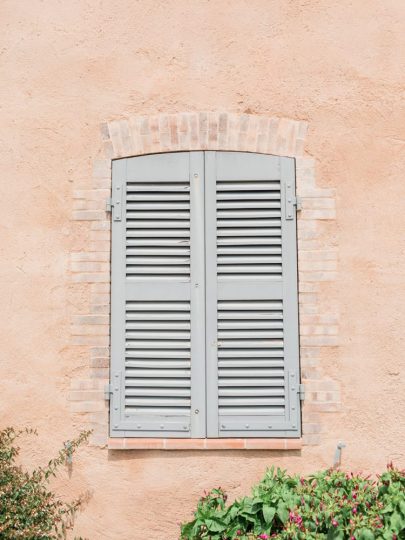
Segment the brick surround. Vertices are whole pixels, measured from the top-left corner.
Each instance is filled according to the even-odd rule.
[[[109,380],[110,216],[105,210],[106,199],[111,195],[111,159],[161,152],[199,150],[219,150],[256,152],[296,158],[297,195],[302,199],[302,210],[298,215],[298,243],[301,377],[305,386],[306,396],[303,408],[303,445],[320,445],[328,414],[340,409],[340,384],[325,374],[322,368],[322,356],[332,347],[337,347],[339,342],[339,317],[335,310],[323,310],[326,288],[336,280],[338,254],[331,230],[335,227],[336,209],[335,189],[319,187],[315,181],[315,160],[303,152],[308,123],[289,119],[242,114],[201,112],[132,117],[102,124],[99,156],[93,161],[93,179],[74,186],[72,219],[74,228],[86,234],[87,241],[70,253],[70,273],[72,284],[72,295],[80,293],[86,306],[71,315],[71,345],[77,348],[86,360],[85,369],[71,378],[68,398],[77,424],[81,428],[93,428],[92,444],[96,446],[108,446],[112,449],[134,448],[187,449],[193,448],[210,449],[213,445],[204,438],[197,443],[189,442],[182,444],[163,439],[151,445],[126,439],[108,440],[108,404],[104,399],[104,388]],[[272,449],[299,449],[302,441],[266,440],[234,439],[239,442],[214,441],[215,448]]]

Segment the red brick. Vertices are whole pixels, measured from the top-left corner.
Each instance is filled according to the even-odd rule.
[[[178,134],[177,115],[170,115],[169,119],[170,139],[171,146],[173,149],[177,149],[179,142]]]
[[[164,439],[144,438],[124,438],[124,449],[138,449],[142,450],[151,449],[164,449]]]
[[[221,449],[244,449],[245,445],[244,439],[223,439],[219,438],[217,439],[206,439],[206,449],[210,450]]]
[[[215,149],[217,148],[218,140],[218,115],[214,113],[209,113],[209,117],[208,128],[209,131],[208,136],[208,143],[210,148],[214,148]]]
[[[170,438],[166,439],[165,438],[164,447],[167,450],[185,450],[198,449],[202,450],[205,449],[205,439],[181,439]]]
[[[125,449],[125,439],[121,438],[109,438],[108,441],[108,448],[112,450],[120,450]]]
[[[73,211],[73,220],[81,221],[85,221],[100,220],[105,218],[105,212],[100,210],[76,210],[78,211]]]
[[[289,450],[298,450],[302,449],[303,445],[303,440],[301,439],[286,439],[286,449]]]
[[[286,444],[285,439],[274,439],[258,438],[253,439],[247,438],[245,442],[246,444],[246,449],[256,449],[279,450],[283,450],[286,448]]]

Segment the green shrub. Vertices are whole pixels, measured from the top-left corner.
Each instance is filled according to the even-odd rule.
[[[267,471],[262,481],[253,488],[251,496],[236,501],[230,505],[226,505],[226,495],[222,489],[215,489],[200,500],[194,514],[196,519],[181,526],[181,540],[207,539],[212,540],[263,540],[273,538],[281,540],[344,540],[396,540],[405,539],[405,471],[401,471],[389,465],[386,472],[374,479],[360,474],[349,474],[336,470],[323,471],[306,478],[287,475],[285,471],[272,468]]]
[[[21,466],[16,465],[16,459],[19,454],[19,449],[16,445],[16,439],[24,433],[36,434],[34,430],[16,430],[10,427],[0,431],[0,539],[5,540],[17,539],[30,540],[47,540],[64,538],[67,530],[73,529],[74,514],[83,503],[83,499],[79,498],[71,502],[63,502],[53,492],[49,490],[48,483],[51,477],[56,476],[57,469],[68,461],[77,448],[88,439],[90,432],[83,432],[66,447],[61,450],[56,458],[49,461],[47,466],[38,468],[31,472],[24,471]]]

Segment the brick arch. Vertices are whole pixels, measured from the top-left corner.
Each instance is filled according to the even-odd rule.
[[[336,276],[338,254],[331,225],[335,219],[335,189],[318,186],[315,180],[315,160],[304,152],[307,122],[298,120],[221,112],[184,113],[138,116],[106,122],[101,125],[100,151],[93,163],[93,177],[84,183],[80,178],[74,186],[72,219],[81,224],[77,229],[88,234],[82,246],[71,252],[70,277],[88,300],[72,313],[71,346],[80,347],[87,362],[82,368],[79,376],[72,376],[68,397],[75,420],[84,428],[91,427],[94,431],[92,438],[93,445],[105,447],[108,437],[108,408],[103,396],[103,389],[109,380],[110,244],[110,217],[106,210],[106,200],[111,194],[111,164],[113,159],[163,152],[199,150],[214,150],[255,152],[295,158],[297,193],[303,203],[297,219],[298,239],[301,376],[306,388],[306,401],[302,412],[303,430],[303,441],[269,439],[258,444],[257,448],[278,449],[298,448],[302,444],[317,445],[322,442],[322,433],[330,422],[330,414],[340,410],[340,384],[326,374],[322,366],[322,359],[329,349],[339,345],[339,314],[328,302],[328,285],[333,288]],[[137,441],[115,440],[116,448],[138,448],[143,439]],[[76,304],[77,297],[72,297],[72,305]]]
[[[218,150],[256,152],[284,156],[297,157],[303,154],[305,138],[307,130],[307,122],[283,118],[277,118],[247,114],[202,112],[198,113],[185,113],[139,116],[108,122],[103,129],[105,140],[110,142],[110,158],[116,158],[163,152],[188,150]]]

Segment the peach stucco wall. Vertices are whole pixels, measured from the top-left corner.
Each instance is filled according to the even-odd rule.
[[[99,291],[72,279],[71,252],[84,252],[96,233],[87,222],[72,219],[75,191],[91,189],[102,146],[102,124],[138,115],[202,111],[226,111],[309,122],[304,155],[313,160],[317,185],[336,190],[336,220],[325,221],[319,242],[334,248],[338,255],[335,279],[319,287],[318,294],[325,313],[334,313],[340,319],[338,340],[305,365],[314,375],[334,381],[339,389],[339,405],[323,411],[320,434],[308,439],[302,451],[113,451],[99,445],[86,447],[74,459],[72,475],[62,474],[56,485],[66,496],[90,489],[90,501],[77,521],[76,532],[91,539],[176,539],[179,521],[188,517],[201,491],[220,484],[234,497],[246,492],[272,463],[301,473],[331,465],[337,441],[346,442],[342,463],[347,467],[369,470],[381,469],[389,459],[405,466],[404,310],[405,116],[405,3],[401,0],[232,0],[146,0],[137,2],[126,0],[17,1],[5,0],[0,4],[0,159],[2,208],[0,214],[0,336],[2,349],[0,376],[0,424],[38,427],[39,438],[26,440],[23,458],[28,465],[45,460],[66,440],[88,425],[69,399],[73,382],[97,374],[97,358],[89,365],[89,349],[72,340],[71,318],[86,313],[90,293],[106,294],[102,284]]]

